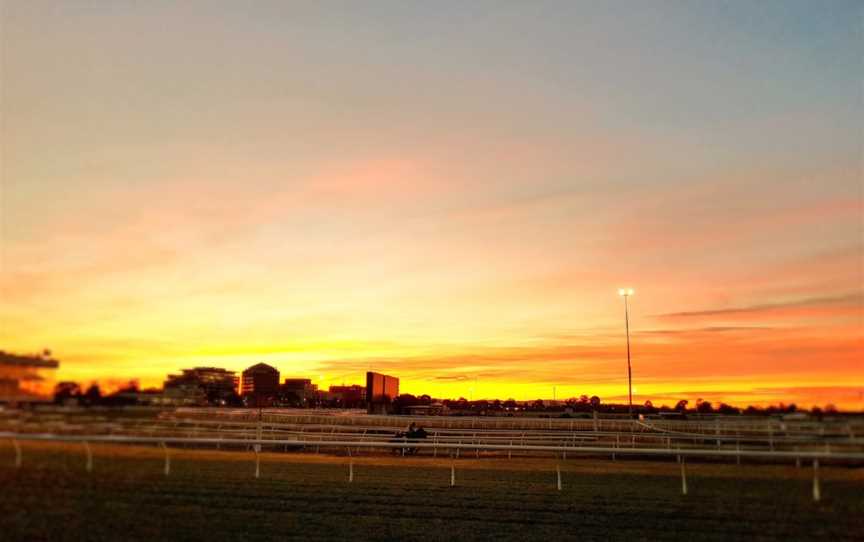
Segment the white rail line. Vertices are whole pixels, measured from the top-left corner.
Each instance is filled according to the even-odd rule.
[[[655,448],[597,447],[540,445],[467,444],[413,441],[391,442],[335,441],[307,440],[272,440],[252,439],[157,437],[114,435],[61,435],[46,433],[22,433],[0,432],[0,439],[9,439],[14,442],[29,441],[79,442],[125,444],[178,444],[260,446],[322,446],[340,448],[406,448],[460,450],[559,452],[578,454],[609,454],[678,457],[730,457],[845,460],[864,461],[864,452],[856,452],[823,450],[805,451],[734,450],[685,448],[681,449]]]

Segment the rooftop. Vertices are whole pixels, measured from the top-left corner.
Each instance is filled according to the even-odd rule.
[[[59,361],[51,358],[46,355],[19,355],[10,353],[0,350],[0,365],[13,366],[41,367],[44,368],[57,368],[59,365]]]

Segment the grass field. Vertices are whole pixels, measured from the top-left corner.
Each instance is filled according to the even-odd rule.
[[[566,539],[571,540],[732,540],[737,539],[864,540],[864,473],[861,469],[833,468],[821,469],[823,501],[812,502],[812,469],[791,466],[687,464],[689,495],[681,495],[680,467],[674,463],[572,459],[561,461],[562,491],[557,491],[555,459],[456,459],[456,487],[450,487],[450,459],[379,457],[354,457],[354,483],[348,483],[348,458],[313,454],[261,454],[261,478],[254,479],[254,455],[247,452],[172,450],[171,474],[165,477],[163,451],[151,447],[93,446],[93,471],[88,474],[82,445],[23,444],[23,464],[16,469],[11,445],[0,444],[0,540],[229,540],[269,539],[482,540]]]

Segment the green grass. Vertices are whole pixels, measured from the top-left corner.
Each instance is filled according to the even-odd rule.
[[[449,487],[449,463],[392,458],[356,460],[354,484],[348,484],[346,458],[263,456],[260,479],[254,479],[252,454],[175,452],[170,477],[162,475],[163,462],[156,449],[138,457],[111,449],[97,449],[93,473],[85,473],[82,447],[57,448],[26,445],[21,469],[14,468],[8,449],[0,457],[0,540],[249,540],[253,539],[442,540],[609,540],[752,540],[843,540],[864,539],[864,485],[859,471],[839,470],[825,477],[823,502],[813,503],[806,471],[797,476],[766,476],[751,466],[740,471],[742,476],[718,475],[712,465],[688,465],[689,496],[682,496],[676,465],[662,465],[637,472],[622,462],[620,468],[608,462],[597,462],[597,468],[577,460],[563,462],[563,491],[555,489],[554,461],[514,462],[511,470],[506,460],[457,461],[457,487]]]

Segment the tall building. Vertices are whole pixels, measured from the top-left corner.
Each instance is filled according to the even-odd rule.
[[[399,394],[399,379],[395,377],[373,372],[367,372],[366,398],[368,407],[369,414],[387,414],[392,412],[392,402]]]
[[[164,395],[166,399],[176,403],[189,404],[229,405],[237,398],[238,379],[234,371],[229,371],[222,368],[210,367],[197,367],[192,369],[184,369],[180,375],[169,375],[164,384]]]
[[[16,355],[0,350],[0,403],[38,402],[50,400],[53,386],[53,371],[59,367],[59,361],[52,359],[50,351],[46,351],[38,355]]]
[[[267,406],[273,404],[279,393],[279,371],[275,368],[262,362],[245,369],[242,374],[242,386],[241,384],[242,395],[247,404],[251,406]]]

